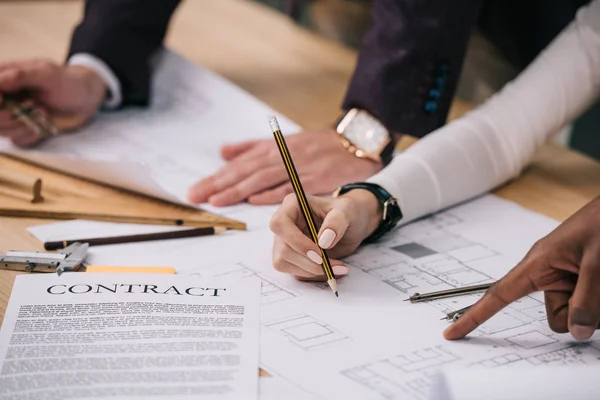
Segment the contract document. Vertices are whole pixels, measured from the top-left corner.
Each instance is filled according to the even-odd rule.
[[[175,275],[68,273],[59,277],[53,274],[17,276],[0,334],[0,400],[40,399],[184,399],[256,399],[258,391],[259,319],[260,283],[254,279],[235,282]]]

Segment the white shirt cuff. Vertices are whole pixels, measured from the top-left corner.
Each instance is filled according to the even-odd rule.
[[[122,102],[122,98],[121,83],[113,72],[104,61],[93,55],[86,53],[77,53],[70,57],[68,61],[69,65],[83,66],[88,68],[97,73],[107,86],[109,94],[103,105],[104,108],[109,109],[114,109],[120,106]]]

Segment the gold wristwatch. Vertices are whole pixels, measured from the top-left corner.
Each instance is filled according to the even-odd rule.
[[[354,108],[345,113],[340,119],[337,125],[336,130],[345,148],[357,157],[370,159],[377,162],[383,162],[384,166],[390,162],[393,154],[394,147],[394,143],[392,135],[386,127],[378,120],[365,110]]]

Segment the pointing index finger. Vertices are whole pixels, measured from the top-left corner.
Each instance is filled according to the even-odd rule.
[[[482,298],[467,311],[452,325],[444,331],[444,337],[449,340],[454,340],[461,339],[471,332],[511,303],[523,297],[536,291],[537,289],[535,284],[528,274],[528,267],[522,262],[488,290]]]

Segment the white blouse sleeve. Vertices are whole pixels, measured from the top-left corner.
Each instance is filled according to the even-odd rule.
[[[462,118],[443,127],[423,139],[395,158],[389,166],[369,180],[382,186],[398,199],[405,217],[403,223],[455,204],[483,193],[518,175],[541,145],[568,122],[586,109],[600,93],[600,0],[594,0],[591,4],[579,10],[576,18],[524,72],[483,105]]]

